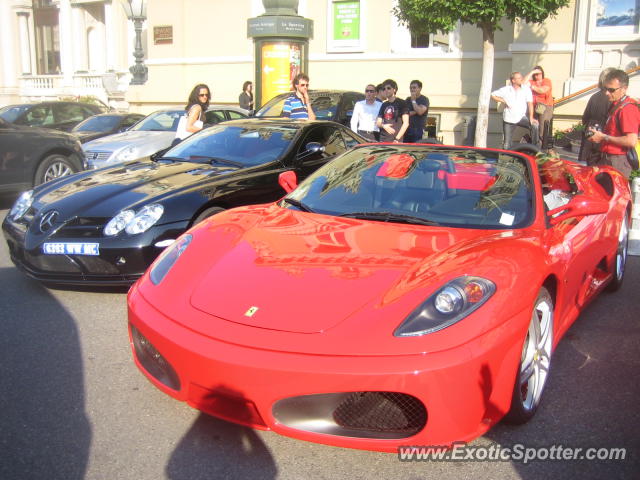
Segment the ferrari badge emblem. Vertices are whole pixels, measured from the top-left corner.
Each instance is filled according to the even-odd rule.
[[[252,306],[246,311],[244,315],[248,317],[252,317],[258,310],[258,307],[254,306]]]

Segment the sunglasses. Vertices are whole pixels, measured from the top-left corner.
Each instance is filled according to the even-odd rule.
[[[197,96],[202,97],[207,97],[207,99],[210,95],[208,94],[200,94]]]
[[[609,93],[612,94],[622,87],[612,88],[614,87],[605,87],[604,90],[605,90]]]
[[[374,90],[369,89],[365,90],[365,93],[373,93],[377,92]]]

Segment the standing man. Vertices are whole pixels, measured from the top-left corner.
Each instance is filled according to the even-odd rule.
[[[293,81],[293,87],[294,89],[290,96],[285,99],[281,116],[296,119],[302,119],[315,120],[316,118],[310,103],[308,94],[309,78],[306,74],[302,73],[296,75]]]
[[[377,100],[381,103],[382,103],[386,100],[386,96],[384,88],[384,85],[381,83],[376,86],[377,95],[376,96]]]
[[[393,142],[395,143],[402,142],[405,133],[409,126],[409,118],[408,109],[405,101],[396,97],[397,88],[397,84],[393,79],[388,79],[383,82],[386,100],[380,107],[377,119],[377,125],[380,129],[380,142]]]
[[[423,136],[426,123],[429,105],[429,99],[425,96],[421,94],[422,82],[418,80],[413,80],[410,84],[410,96],[406,100],[409,111],[409,127],[405,135],[404,142],[411,143],[419,142]]]
[[[600,145],[601,156],[595,165],[611,165],[619,171],[628,179],[632,170],[638,168],[636,155],[636,164],[633,166],[628,155],[634,153],[640,125],[640,113],[635,101],[627,96],[628,76],[624,71],[616,69],[606,75],[604,82],[604,91],[610,103],[607,119],[602,132],[590,127],[591,136],[589,140]]]
[[[539,140],[538,123],[534,118],[533,99],[531,90],[528,85],[523,84],[523,78],[520,72],[513,72],[510,76],[510,80],[511,84],[492,92],[491,97],[495,102],[501,102],[505,104],[505,108],[503,112],[503,147],[506,151],[511,148],[513,132],[518,125],[529,129],[531,138],[533,143],[537,144]]]
[[[354,107],[350,125],[352,130],[372,142],[378,141],[379,137],[379,129],[376,123],[377,118],[382,102],[378,101],[376,97],[376,87],[370,83],[365,89],[365,99],[357,102]]]

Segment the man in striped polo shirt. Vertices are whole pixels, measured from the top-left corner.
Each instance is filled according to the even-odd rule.
[[[306,74],[300,73],[294,78],[293,83],[294,90],[289,97],[286,98],[283,107],[282,116],[297,119],[304,119],[315,120],[316,118],[310,103],[308,94],[309,78]]]

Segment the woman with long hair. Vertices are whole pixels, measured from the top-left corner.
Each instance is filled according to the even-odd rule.
[[[176,138],[181,140],[203,129],[205,118],[205,113],[209,106],[210,96],[211,96],[209,87],[205,84],[199,84],[194,87],[189,96],[187,105],[185,106],[186,116],[186,121],[183,132],[179,127],[176,136]]]

